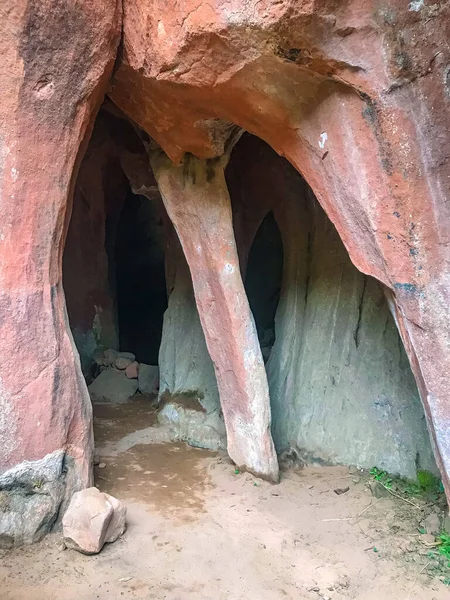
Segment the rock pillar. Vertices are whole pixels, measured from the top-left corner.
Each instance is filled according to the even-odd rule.
[[[224,175],[224,162],[219,159],[199,160],[187,154],[180,166],[175,166],[161,154],[152,158],[152,165],[166,209],[176,229],[191,271],[195,297],[209,353],[214,363],[221,402],[227,431],[228,453],[237,466],[272,481],[278,481],[278,464],[270,430],[270,406],[267,380],[254,322],[242,282],[232,223],[231,203]]]
[[[77,2],[6,0],[1,12],[6,21],[0,41],[0,50],[3,60],[0,75],[2,98],[0,107],[0,477],[0,546],[12,546],[38,540],[50,529],[73,492],[90,484],[93,443],[91,405],[68,324],[62,282],[61,263],[74,179],[89,130],[101,101],[113,63],[118,40],[120,13],[115,0],[109,0],[101,5],[84,0]]]

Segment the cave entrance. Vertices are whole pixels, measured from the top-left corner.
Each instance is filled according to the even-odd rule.
[[[143,145],[130,123],[102,108],[97,118],[93,133],[76,181],[72,214],[69,226],[63,261],[63,278],[70,325],[92,398],[119,403],[134,395],[138,391],[155,396],[159,387],[158,360],[164,316],[167,305],[165,270],[165,211],[148,163]],[[133,193],[130,181],[135,173],[141,187],[143,193]]]
[[[281,291],[283,268],[283,244],[279,228],[272,210],[264,218],[258,230],[251,246],[245,271],[244,283],[251,310],[255,321],[262,353],[265,363],[269,359],[272,348],[275,342],[275,317]]]
[[[356,270],[334,226],[328,218],[305,180],[288,162],[261,140],[249,134],[244,134],[233,150],[226,174],[233,210],[233,224],[245,287],[257,327],[269,384],[272,419],[272,435],[279,455],[294,449],[293,454],[308,462],[355,465],[367,468],[376,467],[414,479],[418,470],[437,472],[422,406],[410,366],[381,284]]]
[[[279,453],[293,447],[309,459],[379,468],[413,478],[417,468],[436,470],[416,385],[381,285],[355,269],[336,231],[301,174],[260,139],[245,133],[234,149],[225,174],[232,204],[233,226],[246,293],[254,317],[265,363],[270,393],[273,438]],[[64,280],[70,323],[88,381],[100,372],[114,371],[110,407],[123,386],[127,386],[123,398],[128,399],[141,391],[142,364],[160,371],[153,371],[153,399],[157,390],[164,401],[158,408],[158,421],[193,446],[212,449],[226,448],[226,437],[214,366],[209,355],[194,297],[191,274],[174,228],[170,225],[142,143],[131,124],[101,111],[78,177],[64,260]],[[107,349],[132,353],[140,365],[138,380],[116,373],[117,366],[97,355]],[[129,419],[132,403],[126,404],[123,434],[149,425],[153,417]],[[99,377],[90,385],[91,396],[102,396],[94,387]]]

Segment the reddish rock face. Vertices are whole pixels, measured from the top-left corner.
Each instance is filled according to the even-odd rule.
[[[191,273],[195,297],[209,353],[214,364],[227,433],[227,451],[237,466],[274,482],[278,482],[278,465],[270,430],[270,409],[268,385],[255,325],[243,285],[232,224],[231,203],[225,179],[223,160],[199,160],[186,155],[182,165],[174,166],[170,160],[156,156],[151,162],[166,208],[180,239]]]
[[[396,318],[422,397],[447,495],[450,500],[450,398],[449,301],[450,183],[448,119],[450,96],[450,9],[447,4],[392,1],[385,7],[374,1],[299,0],[250,2],[213,0],[194,2],[123,0],[123,44],[109,92],[115,103],[161,145],[176,164],[188,151],[200,159],[222,156],[233,123],[262,138],[300,170],[336,227],[356,267],[380,280],[388,288]],[[1,38],[0,102],[0,357],[0,476],[11,480],[22,461],[32,461],[38,471],[50,456],[65,494],[89,484],[92,442],[90,405],[68,326],[61,280],[61,258],[70,211],[68,207],[77,170],[116,57],[120,28],[120,12],[116,0],[103,2],[40,0],[7,0],[2,9],[7,25]],[[184,248],[192,246],[198,231],[184,238]],[[214,330],[202,308],[205,332]],[[230,314],[230,326],[238,334],[237,323]],[[268,435],[266,455],[273,456]],[[196,272],[198,286],[202,284],[202,272]],[[211,253],[213,271],[218,257]]]
[[[80,355],[83,372],[88,375],[93,353],[98,344],[106,348],[118,348],[118,339],[116,307],[114,303],[114,283],[111,279],[109,271],[109,262],[114,251],[114,236],[107,234],[106,222],[116,224],[129,189],[128,181],[119,164],[118,147],[111,138],[110,128],[113,132],[114,118],[103,109],[98,115],[88,149],[81,164],[74,191],[73,207],[64,250],[63,263],[63,283],[71,329]],[[115,231],[115,227],[109,226],[110,230]]]
[[[32,482],[40,479],[59,500],[42,518],[40,536],[51,526],[66,495],[89,484],[91,480],[92,436],[91,406],[68,326],[61,276],[61,260],[69,213],[68,202],[79,162],[112,68],[120,32],[120,13],[116,0],[108,0],[104,3],[6,0],[2,5],[2,23],[0,85],[2,92],[0,107],[0,185],[1,209],[0,232],[0,479],[12,487],[18,477],[18,489],[25,495],[17,513],[27,514],[27,505],[37,499]],[[1,527],[3,538],[13,545],[34,538],[24,533],[24,525],[10,531]],[[20,464],[28,460],[25,477]]]
[[[378,2],[272,2],[267,0],[254,4],[214,2],[178,4],[157,1],[149,5],[132,0],[124,3],[123,54],[111,86],[110,97],[163,147],[173,160],[178,162],[186,151],[203,158],[222,155],[229,122],[237,124],[266,141],[302,173],[336,227],[355,265],[363,272],[379,279],[391,290],[397,322],[417,380],[448,497],[450,493],[450,396],[447,376],[450,369],[448,309],[449,303],[449,166],[445,158],[450,152],[448,125],[450,52],[449,47],[450,10],[447,5],[394,2],[383,8]]]

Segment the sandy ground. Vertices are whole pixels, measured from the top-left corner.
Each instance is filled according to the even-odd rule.
[[[61,534],[52,534],[38,545],[1,553],[0,558],[0,600],[93,600],[97,599],[182,600],[278,600],[286,598],[300,600],[348,599],[373,600],[449,600],[450,592],[437,578],[431,579],[423,569],[423,553],[409,551],[418,538],[414,509],[391,497],[376,500],[371,496],[363,479],[341,467],[308,468],[284,472],[280,485],[274,486],[246,474],[238,474],[225,456],[190,448],[181,443],[147,444],[147,434],[134,436],[133,445],[120,443],[125,436],[154,422],[154,413],[142,398],[134,407],[97,407],[96,432],[101,458],[108,466],[96,470],[98,487],[124,500],[128,506],[128,529],[121,540],[105,547],[99,555],[90,557],[61,548]],[[346,493],[337,496],[334,489],[350,487]]]

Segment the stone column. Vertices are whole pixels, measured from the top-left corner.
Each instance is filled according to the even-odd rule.
[[[254,322],[242,282],[232,223],[231,203],[224,175],[224,159],[199,160],[187,154],[180,166],[175,166],[163,155],[152,156],[152,165],[165,206],[178,234],[191,271],[195,297],[209,353],[214,363],[221,402],[227,431],[228,453],[237,466],[271,481],[278,481],[278,464],[270,430],[270,406],[267,380]]]
[[[116,0],[108,0],[102,5],[83,0],[76,2],[8,0],[2,6],[6,21],[0,45],[3,61],[0,73],[0,236],[0,503],[8,509],[0,511],[0,546],[12,546],[38,540],[50,529],[73,492],[90,484],[93,447],[91,405],[68,324],[62,281],[62,256],[74,181],[80,160],[111,71],[118,41],[120,13]]]

